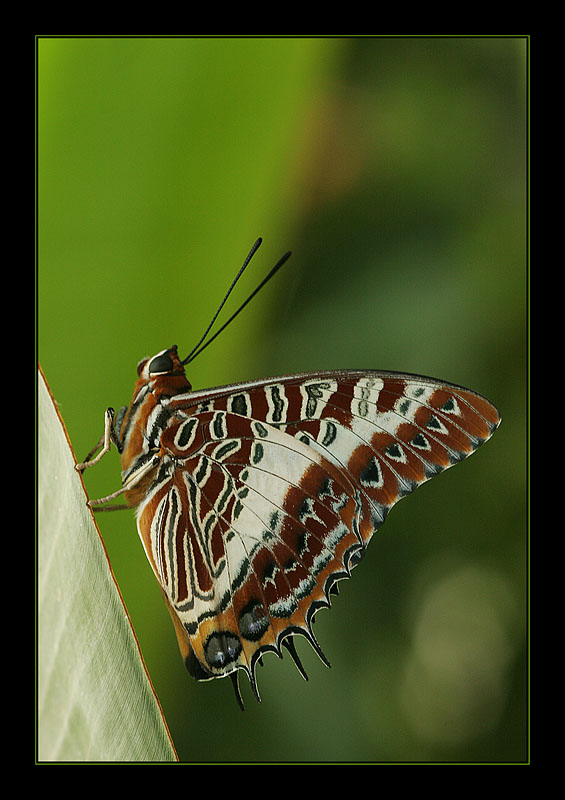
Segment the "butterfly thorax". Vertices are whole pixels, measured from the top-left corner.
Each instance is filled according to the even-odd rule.
[[[138,379],[136,383],[131,403],[124,415],[119,431],[119,438],[122,446],[121,461],[123,486],[130,482],[134,487],[125,493],[125,498],[128,505],[135,508],[144,499],[166,457],[161,439],[164,430],[170,422],[171,412],[168,407],[171,398],[190,393],[192,387],[185,374],[184,367],[178,356],[176,345],[149,359],[145,359],[138,363]],[[144,477],[140,480],[132,480],[142,472]]]

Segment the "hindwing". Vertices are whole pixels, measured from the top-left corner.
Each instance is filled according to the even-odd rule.
[[[303,374],[218,388],[204,392],[185,392],[163,400],[160,421],[160,463],[138,508],[138,528],[148,556],[165,595],[187,667],[197,680],[219,677],[244,669],[256,694],[255,665],[266,651],[280,653],[284,643],[300,666],[289,637],[301,633],[324,659],[311,629],[314,612],[328,605],[336,582],[348,576],[393,505],[425,481],[471,454],[493,434],[501,419],[489,401],[467,389],[425,377],[384,372],[352,370]]]

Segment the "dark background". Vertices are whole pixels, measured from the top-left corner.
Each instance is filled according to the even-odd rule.
[[[40,362],[65,421],[78,458],[82,458],[102,433],[104,409],[130,402],[138,360],[175,343],[186,354],[200,336],[256,236],[265,238],[230,308],[246,295],[285,250],[293,249],[292,259],[238,320],[192,365],[189,377],[195,388],[296,371],[345,367],[371,367],[434,375],[481,391],[499,407],[504,421],[493,439],[471,459],[423,487],[394,510],[332,609],[317,615],[316,634],[333,667],[328,671],[301,639],[297,646],[311,679],[305,683],[289,659],[268,658],[259,674],[260,706],[244,684],[245,714],[236,707],[230,680],[194,683],[181,663],[172,626],[128,512],[97,517],[150,674],[181,759],[193,761],[520,761],[527,757],[526,315],[527,265],[527,39],[518,37],[262,38],[42,38],[38,39],[38,341]],[[119,458],[115,452],[85,476],[91,497],[119,488]]]

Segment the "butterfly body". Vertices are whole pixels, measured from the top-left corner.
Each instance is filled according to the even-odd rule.
[[[281,653],[284,644],[300,667],[291,637],[298,634],[307,638],[322,659],[326,660],[312,632],[312,618],[321,607],[328,607],[337,582],[348,577],[359,562],[372,535],[382,525],[391,507],[423,482],[466,457],[491,436],[501,419],[492,404],[472,391],[430,378],[386,372],[351,370],[299,374],[193,392],[175,346],[139,363],[135,393],[114,434],[122,460],[122,479],[127,504],[137,509],[138,531],[172,617],[183,659],[190,673],[199,680],[231,675],[235,686],[238,669],[246,671],[256,695],[255,666],[265,652]]]

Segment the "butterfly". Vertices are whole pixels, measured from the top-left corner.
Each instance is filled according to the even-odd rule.
[[[305,636],[324,663],[330,666],[311,628],[317,610],[328,607],[340,581],[349,577],[394,504],[426,481],[467,457],[491,437],[500,422],[500,414],[487,399],[468,389],[428,377],[384,371],[350,369],[302,373],[194,391],[185,374],[185,367],[236,315],[288,258],[288,252],[223,327],[202,345],[218,313],[193,351],[182,361],[175,345],[139,362],[132,402],[117,413],[106,410],[104,435],[78,471],[95,464],[114,444],[121,455],[122,489],[89,505],[109,509],[127,507],[136,509],[138,532],[172,618],[184,664],[197,681],[230,676],[238,703],[243,708],[238,679],[239,671],[246,673],[258,701],[256,667],[266,653],[289,653],[303,676],[307,677],[294,645],[294,636]],[[225,300],[260,243],[258,239],[226,296]],[[126,506],[105,505],[123,493]]]

